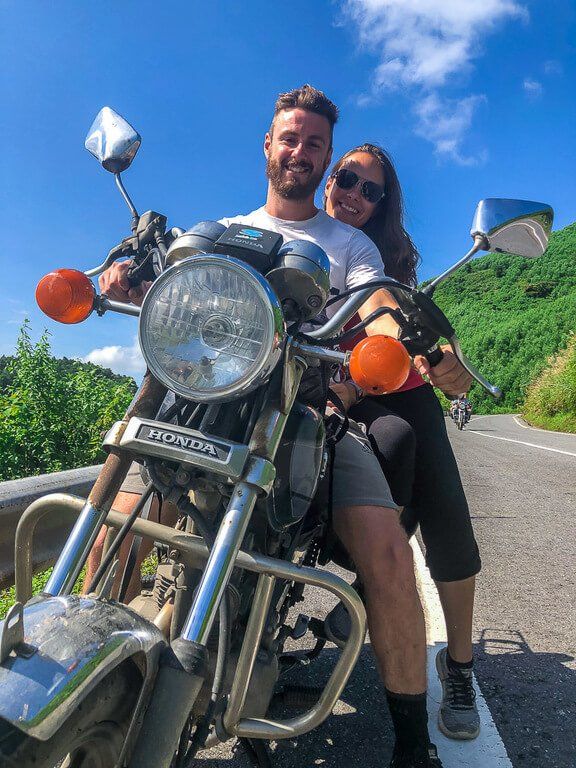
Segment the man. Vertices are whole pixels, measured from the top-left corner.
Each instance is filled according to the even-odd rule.
[[[381,471],[374,473],[375,456],[353,438],[344,457],[340,442],[336,457],[333,518],[335,530],[355,562],[366,589],[366,603],[371,639],[385,687],[396,738],[391,768],[440,768],[441,763],[428,735],[426,700],[426,642],[424,618],[416,587],[411,548],[399,521],[397,511]],[[272,122],[264,142],[264,151],[267,161],[268,191],[265,206],[247,215],[223,220],[225,224],[238,222],[278,232],[288,239],[302,238],[312,241],[324,248],[330,258],[332,286],[340,290],[383,277],[382,261],[373,243],[361,232],[331,218],[314,205],[314,194],[330,162],[332,153],[332,130],[337,118],[337,108],[319,91],[307,85],[278,97]],[[125,277],[126,264],[115,264],[101,278],[101,289],[115,300],[140,302],[140,295],[130,295]],[[437,383],[458,382],[457,389],[465,388],[467,375],[449,354],[430,375]],[[383,318],[371,332],[390,332],[389,319]],[[374,301],[363,314],[373,311]]]
[[[466,393],[461,393],[458,400],[459,404],[463,406],[465,411],[465,421],[467,424],[470,420],[472,408],[471,402],[468,398]]]

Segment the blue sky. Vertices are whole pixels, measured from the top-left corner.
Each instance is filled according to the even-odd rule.
[[[55,355],[90,359],[136,375],[141,364],[134,348],[136,320],[121,316],[92,317],[79,326],[61,326],[47,319],[35,308],[34,291],[38,279],[52,268],[66,266],[87,269],[101,262],[112,245],[129,233],[130,217],[112,179],[83,148],[84,137],[101,105],[113,106],[141,132],[144,144],[124,180],[140,212],[152,208],[168,215],[171,224],[188,227],[200,220],[246,212],[263,203],[266,189],[262,143],[277,93],[308,82],[322,89],[341,107],[341,119],[335,135],[335,157],[363,140],[380,143],[393,155],[404,191],[408,228],[422,254],[421,279],[437,274],[469,248],[469,228],[476,202],[483,197],[515,197],[549,202],[556,211],[555,229],[576,221],[576,56],[576,8],[572,0],[313,0],[294,0],[290,3],[250,2],[176,2],[59,0],[49,3],[26,0],[0,0],[2,66],[0,140],[2,148],[1,222],[0,354],[11,354],[23,317],[30,317],[34,338],[48,327]]]

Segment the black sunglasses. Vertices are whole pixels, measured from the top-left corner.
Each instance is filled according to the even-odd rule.
[[[362,196],[369,202],[374,204],[379,202],[385,196],[384,186],[378,184],[372,181],[362,179],[355,172],[345,168],[340,168],[333,176],[335,182],[338,187],[345,190],[349,190],[353,188],[361,181],[360,191]]]

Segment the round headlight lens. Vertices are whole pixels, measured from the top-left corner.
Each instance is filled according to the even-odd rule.
[[[141,310],[139,332],[142,352],[153,375],[169,388],[184,397],[201,402],[231,399],[242,395],[264,382],[280,357],[280,344],[284,328],[281,307],[272,289],[262,276],[243,262],[226,256],[201,254],[184,260],[166,271],[156,280],[147,294]]]

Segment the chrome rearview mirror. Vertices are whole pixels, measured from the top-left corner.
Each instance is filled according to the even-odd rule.
[[[108,171],[117,175],[129,167],[141,144],[141,137],[133,127],[121,116],[109,107],[103,107],[96,117],[89,131],[85,141],[85,147],[101,164]]]
[[[480,201],[477,207],[470,233],[473,238],[482,238],[481,250],[506,253],[531,258],[540,257],[546,249],[551,231],[554,214],[552,208],[545,204],[536,202],[510,199],[489,198]]]
[[[510,199],[488,198],[478,203],[470,233],[475,243],[467,254],[422,289],[425,294],[432,296],[437,286],[480,251],[501,252],[531,258],[539,257],[545,252],[550,235],[554,216],[552,208],[544,203]]]

